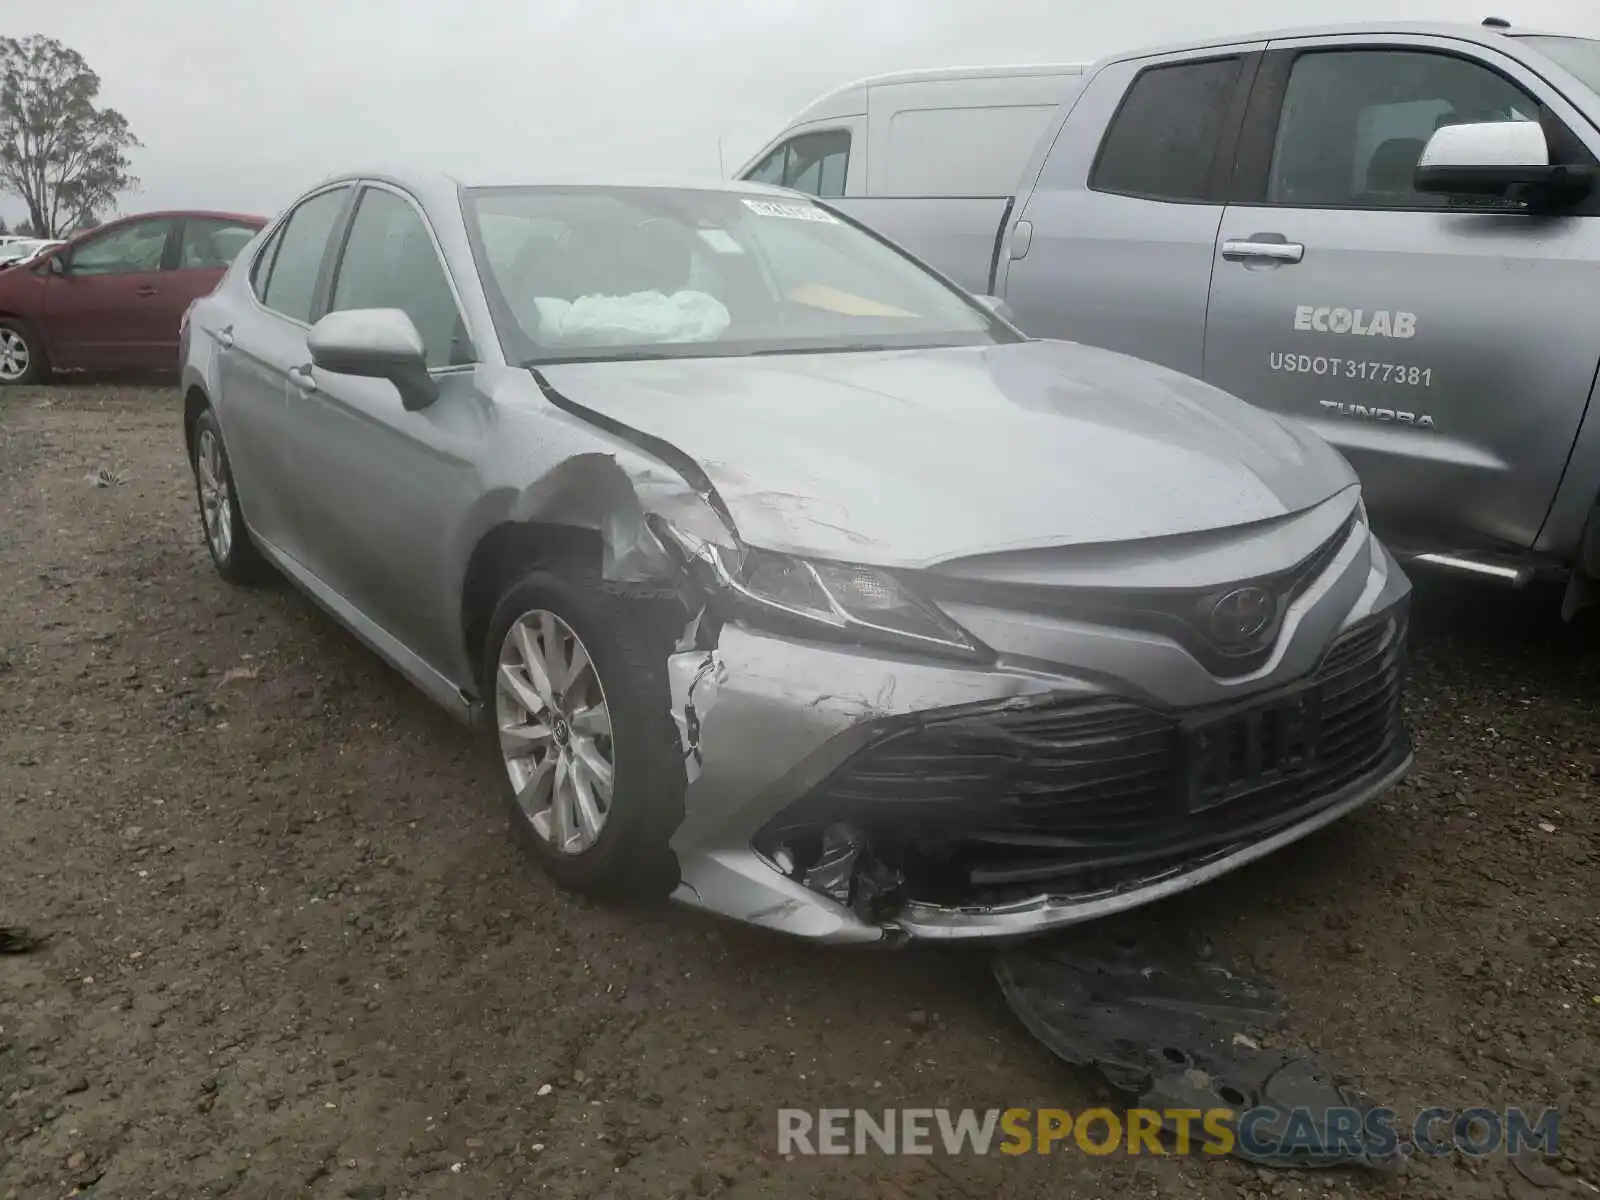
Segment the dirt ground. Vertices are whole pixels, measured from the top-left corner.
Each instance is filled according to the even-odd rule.
[[[1229,1159],[1093,1158],[1071,1149],[1047,1156],[781,1158],[775,1153],[777,1107],[1082,1107],[1111,1094],[1053,1059],[1009,1014],[978,953],[822,950],[670,909],[642,913],[592,906],[556,892],[517,856],[468,735],[289,587],[240,592],[216,579],[203,550],[172,389],[118,384],[0,392],[0,920],[49,936],[37,953],[0,958],[0,1197],[212,1197],[744,1197],[1327,1196],[1484,1197],[1595,1194],[1600,1178],[1600,937],[1596,709],[1600,696],[1600,639],[1591,625],[1561,626],[1553,597],[1431,586],[1419,593],[1410,710],[1420,752],[1414,775],[1385,799],[1297,847],[1167,906],[1164,918],[1211,937],[1220,958],[1255,963],[1288,991],[1295,1035],[1376,1096],[1407,1112],[1430,1105],[1559,1107],[1564,1161],[1531,1177],[1502,1160],[1411,1161],[1398,1175],[1269,1172]],[[122,478],[101,488],[86,478],[104,467]]]

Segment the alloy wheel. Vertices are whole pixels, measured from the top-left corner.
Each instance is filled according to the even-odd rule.
[[[27,374],[31,361],[31,352],[26,340],[17,330],[3,327],[0,331],[0,382],[13,383],[21,379]]]
[[[502,642],[496,673],[495,708],[501,754],[517,800],[538,836],[556,852],[579,855],[594,846],[605,825],[612,802],[615,763],[610,712],[602,685],[586,647],[573,629],[557,615],[544,610],[532,610],[514,621]]]
[[[233,534],[231,486],[219,439],[210,428],[200,432],[196,456],[196,469],[206,536],[213,552],[219,562],[226,562],[231,551]]]

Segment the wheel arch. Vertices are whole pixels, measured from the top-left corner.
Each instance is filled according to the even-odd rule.
[[[600,577],[607,557],[605,537],[599,529],[540,519],[507,520],[490,527],[475,543],[462,576],[459,611],[461,646],[475,685],[485,655],[489,622],[500,599],[515,581],[532,570],[577,571]],[[641,619],[650,625],[652,635],[661,638],[665,654],[689,616],[674,579],[653,580],[602,579],[607,592],[639,603]]]
[[[185,390],[183,425],[187,459],[192,463],[194,455],[194,443],[195,429],[200,416],[210,405],[210,401],[204,389],[199,384],[192,384]]]
[[[564,566],[598,568],[604,549],[599,531],[567,524],[537,520],[516,521],[508,519],[491,526],[475,543],[462,576],[460,599],[460,635],[467,664],[476,672],[483,659],[489,620],[500,597],[516,578],[532,569]]]

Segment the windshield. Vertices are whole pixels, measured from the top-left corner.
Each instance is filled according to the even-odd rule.
[[[1600,40],[1566,36],[1536,35],[1521,35],[1524,40],[1551,59],[1598,95],[1600,95]]]
[[[626,358],[697,357],[988,344],[1017,338],[987,312],[892,248],[799,196],[790,198],[728,191],[653,188],[533,187],[471,189],[465,203],[479,266],[508,358],[526,364]]]

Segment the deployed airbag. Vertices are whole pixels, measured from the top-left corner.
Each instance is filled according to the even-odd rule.
[[[573,301],[541,296],[535,299],[538,313],[537,338],[545,346],[601,346],[615,344],[640,345],[710,341],[724,333],[730,322],[730,312],[714,297],[701,291],[681,290],[669,295],[654,290],[622,295],[584,295]]]

